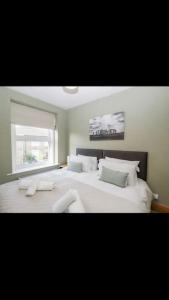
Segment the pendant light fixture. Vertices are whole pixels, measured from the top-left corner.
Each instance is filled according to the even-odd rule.
[[[63,88],[64,92],[71,94],[73,94],[77,93],[79,88],[77,87],[79,86],[64,86]]]

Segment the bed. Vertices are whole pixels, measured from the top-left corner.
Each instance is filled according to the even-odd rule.
[[[147,177],[147,160],[148,154],[147,152],[127,151],[109,150],[91,149],[77,148],[75,153],[87,156],[95,156],[98,160],[107,157],[105,156],[128,160],[138,160],[140,161],[138,177],[138,182],[136,186],[123,188],[98,180],[98,171],[94,171],[89,173],[81,172],[83,173],[78,173],[67,170],[67,168],[59,169],[54,170],[27,177],[36,180],[54,181],[55,187],[53,191],[38,192],[32,197],[26,197],[24,191],[18,189],[18,180],[7,183],[0,186],[0,212],[11,213],[51,213],[53,205],[61,197],[70,189],[76,189],[78,192],[85,208],[86,213],[145,213],[150,212],[153,195],[146,181]]]

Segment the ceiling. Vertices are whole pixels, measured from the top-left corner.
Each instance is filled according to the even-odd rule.
[[[112,86],[114,87],[96,86],[90,86],[88,87],[80,86],[77,94],[69,94],[64,92],[62,87],[58,86],[39,86],[35,87],[29,86],[25,86],[27,87],[21,86],[22,87],[16,86],[18,87],[8,87],[8,88],[22,93],[26,95],[31,96],[52,104],[64,109],[68,109],[87,103],[98,99],[104,97],[108,96],[115,93],[118,93],[124,90],[131,88],[132,87],[118,87]]]

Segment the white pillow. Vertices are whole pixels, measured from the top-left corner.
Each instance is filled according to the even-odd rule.
[[[85,158],[87,157],[85,156],[77,155],[79,156],[73,155],[71,154],[69,158],[69,162],[73,161],[74,162],[81,162],[82,164],[82,168],[83,172],[90,172],[90,167],[91,169],[90,164],[90,160]]]
[[[83,167],[83,172],[89,172],[97,170],[97,165],[98,165],[97,161],[97,157],[86,156],[82,155],[78,154],[80,155],[75,155],[71,154],[69,157],[69,162],[72,161],[77,162],[81,162]]]
[[[140,162],[141,161],[133,161],[127,160],[117,159],[115,158],[105,157],[106,160],[111,161],[115,163],[121,163],[135,165],[137,173],[138,172],[140,172],[140,168],[138,166]]]
[[[116,171],[126,172],[129,173],[127,183],[130,186],[135,186],[137,183],[137,174],[136,169],[134,165],[119,163],[114,163],[104,159],[100,159],[99,162],[99,174],[101,174],[102,170],[102,166],[104,166],[110,169],[112,169]]]
[[[71,161],[76,162],[81,162],[79,158],[78,157],[78,156],[71,154],[69,157],[68,163],[69,162]]]
[[[86,156],[82,155],[78,155],[78,159],[79,157],[82,162],[83,166],[83,171],[85,172],[96,171],[97,169],[97,157]]]

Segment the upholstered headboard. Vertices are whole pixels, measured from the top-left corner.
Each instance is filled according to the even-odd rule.
[[[105,158],[106,156],[114,158],[136,161],[140,161],[139,168],[140,168],[140,172],[138,173],[138,177],[146,181],[147,177],[147,162],[148,154],[147,152],[133,151],[112,150],[91,149],[81,148],[77,148],[76,151],[77,156],[79,154],[89,156],[93,156],[97,157],[98,160],[102,158]]]
[[[140,161],[139,165],[140,171],[141,172],[137,173],[138,177],[146,181],[147,177],[147,159],[148,153],[146,152],[130,151],[112,150],[103,150],[103,158],[107,157],[106,156],[115,158],[120,159],[135,161]]]

